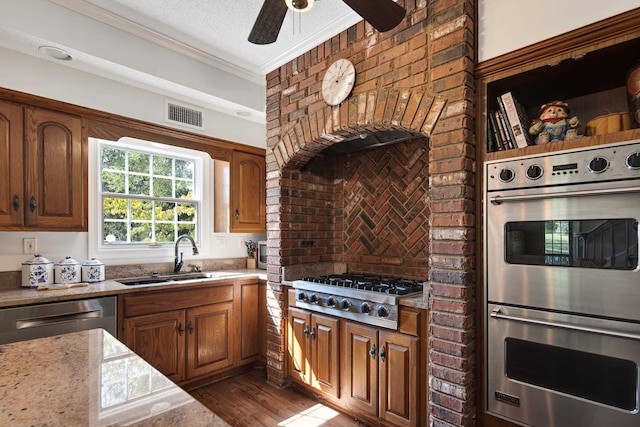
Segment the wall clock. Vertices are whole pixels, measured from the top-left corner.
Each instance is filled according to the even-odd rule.
[[[327,70],[324,76],[322,84],[322,94],[325,101],[328,105],[334,106],[338,105],[348,97],[355,83],[355,67],[348,59],[337,59]]]

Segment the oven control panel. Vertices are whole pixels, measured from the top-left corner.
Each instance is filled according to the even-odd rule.
[[[622,143],[583,147],[578,149],[520,157],[503,160],[490,161],[485,163],[485,181],[487,191],[585,183],[626,179],[640,179],[640,140],[635,140]]]

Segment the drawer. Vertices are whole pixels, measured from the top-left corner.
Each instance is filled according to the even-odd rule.
[[[194,288],[170,290],[166,291],[150,292],[138,295],[128,295],[121,297],[122,303],[122,308],[124,317],[128,317],[162,312],[218,303],[232,301],[234,296],[234,284],[220,284],[219,282],[212,286],[199,286]]]

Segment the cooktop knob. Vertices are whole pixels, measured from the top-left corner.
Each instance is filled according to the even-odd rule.
[[[360,312],[366,314],[370,312],[371,311],[371,307],[369,303],[365,302],[361,304],[360,308]]]
[[[327,299],[327,306],[332,307],[336,307],[337,303],[337,301],[335,297],[332,296]]]
[[[386,317],[389,315],[389,311],[387,307],[385,306],[379,306],[377,310],[377,313],[379,317]]]
[[[527,178],[534,180],[539,179],[543,174],[543,169],[541,166],[537,165],[532,165],[527,168],[526,173]]]
[[[299,292],[297,295],[297,300],[300,301],[305,301],[307,300],[307,296],[305,292]]]
[[[351,308],[352,304],[349,300],[345,298],[345,299],[342,300],[340,306],[343,310],[348,310]]]
[[[509,182],[513,180],[515,176],[514,170],[506,168],[500,171],[499,176],[500,181],[505,182]]]
[[[636,152],[629,155],[626,159],[626,163],[628,168],[633,169],[640,169],[640,152]]]
[[[314,303],[318,303],[318,296],[314,293],[309,296],[309,302]]]
[[[609,161],[607,158],[598,156],[594,158],[590,161],[588,165],[588,169],[593,173],[601,173],[607,170],[609,166]]]

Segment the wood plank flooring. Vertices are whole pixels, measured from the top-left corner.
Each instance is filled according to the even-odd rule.
[[[192,396],[210,409],[232,426],[237,427],[281,426],[288,427],[312,427],[316,426],[341,427],[366,426],[360,422],[321,404],[321,403],[290,388],[279,389],[267,383],[264,369],[254,369],[245,373],[211,384],[190,392]]]

